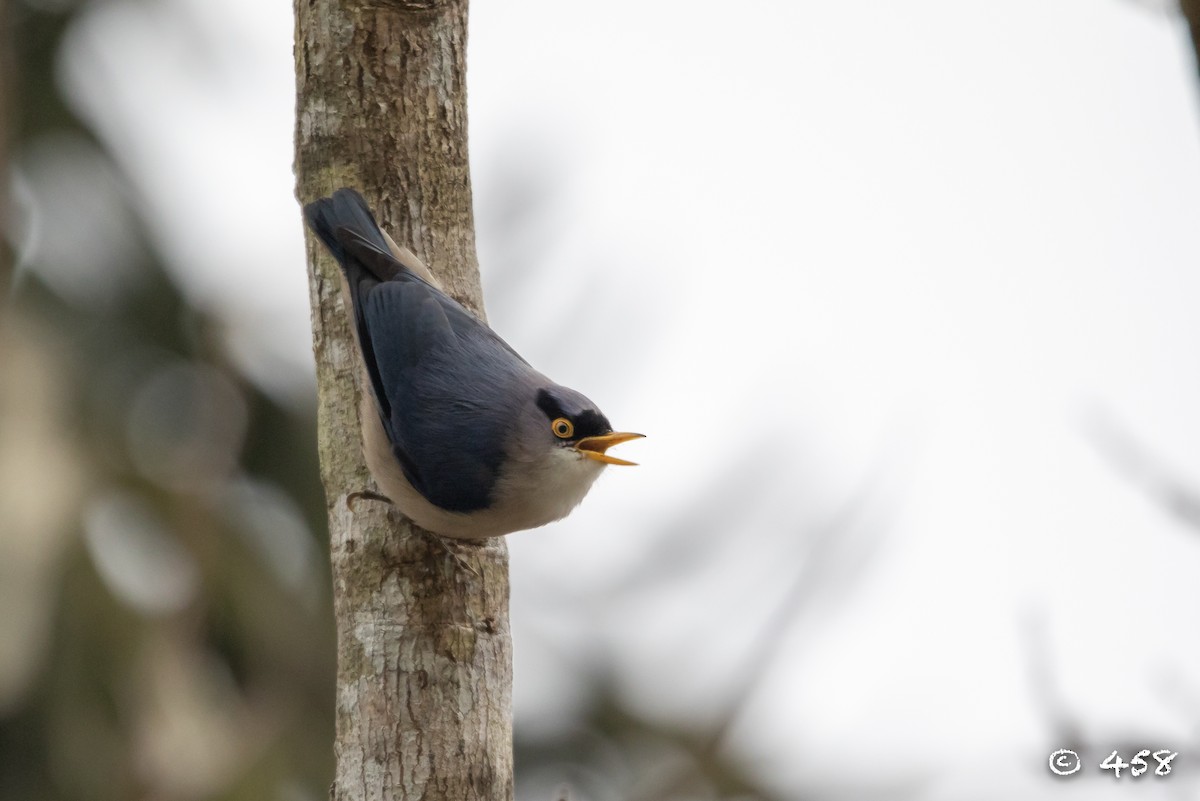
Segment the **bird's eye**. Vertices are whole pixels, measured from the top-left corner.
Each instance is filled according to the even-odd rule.
[[[565,418],[561,417],[554,420],[551,425],[552,431],[558,438],[567,439],[573,435],[574,431],[574,426],[572,422]]]

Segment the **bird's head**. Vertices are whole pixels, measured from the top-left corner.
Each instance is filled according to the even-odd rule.
[[[637,433],[614,432],[608,420],[589,399],[580,393],[565,387],[555,386],[538,389],[536,405],[545,416],[544,429],[548,441],[555,447],[566,449],[586,458],[603,464],[624,465],[631,466],[637,464],[610,455],[606,452],[612,446],[645,436]]]

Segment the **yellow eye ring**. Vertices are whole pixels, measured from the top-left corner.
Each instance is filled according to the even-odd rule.
[[[551,429],[555,436],[561,439],[568,439],[574,434],[574,427],[572,422],[565,417],[555,418],[551,425]]]

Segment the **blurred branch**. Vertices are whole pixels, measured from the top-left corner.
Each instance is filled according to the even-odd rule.
[[[661,586],[663,582],[697,567],[710,557],[708,545],[724,537],[738,526],[747,509],[760,506],[774,487],[769,479],[785,474],[770,441],[762,439],[744,445],[740,454],[728,457],[698,491],[691,491],[688,503],[679,504],[662,533],[654,538],[643,558],[614,586],[613,591],[622,594],[653,586]]]
[[[532,766],[521,774],[527,781],[531,771],[538,771],[554,779],[557,794],[575,796],[570,787],[578,789],[581,798],[652,798],[656,801],[701,798],[724,798],[761,801],[782,801],[782,797],[765,786],[752,766],[739,757],[706,752],[707,735],[692,728],[660,723],[624,701],[609,677],[598,675],[591,688],[590,704],[581,717],[582,724],[541,743],[521,743],[518,764]],[[632,790],[626,790],[631,774],[644,776]]]
[[[1168,511],[1193,528],[1200,529],[1200,491],[1182,479],[1147,447],[1137,439],[1127,427],[1108,414],[1094,414],[1087,422],[1087,430],[1093,443],[1112,465],[1159,502]]]
[[[1027,663],[1035,704],[1045,714],[1056,747],[1066,747],[1079,752],[1085,750],[1087,744],[1081,722],[1067,704],[1061,683],[1054,671],[1045,610],[1028,609],[1019,617],[1018,626],[1025,643]]]
[[[712,726],[700,736],[680,736],[680,740],[687,743],[696,765],[722,764],[717,757],[728,734],[766,674],[776,661],[787,638],[787,633],[805,607],[811,604],[821,589],[835,583],[842,590],[849,585],[849,580],[833,581],[836,575],[848,580],[850,574],[860,573],[873,548],[879,543],[878,526],[864,523],[862,519],[871,505],[879,496],[882,482],[892,471],[891,459],[879,458],[857,488],[824,524],[818,526],[806,537],[807,555],[784,597],[762,625],[756,639],[746,653],[730,694],[718,707]],[[681,792],[693,778],[692,765],[684,765],[677,769],[646,780],[630,793],[629,801],[654,801]],[[856,529],[867,533],[853,536]],[[851,552],[855,545],[860,546],[856,554]]]
[[[14,104],[12,96],[17,83],[15,72],[18,63],[14,53],[14,37],[11,25],[11,3],[2,3],[0,7],[0,305],[5,303],[15,276],[14,269],[15,259],[8,227],[11,223],[10,193],[12,188],[12,176],[10,167]]]
[[[758,637],[745,658],[738,682],[723,706],[706,744],[708,753],[716,751],[767,671],[777,658],[786,638],[785,634],[804,608],[811,603],[822,588],[830,586],[832,577],[857,572],[846,564],[850,548],[855,544],[854,532],[874,500],[878,498],[880,485],[889,471],[889,466],[881,459],[856,489],[828,519],[807,537],[808,555],[785,596],[761,628]],[[869,549],[879,543],[878,529],[868,526],[870,538],[858,543]],[[861,569],[869,552],[859,551],[856,568]],[[848,586],[848,581],[835,582],[842,590]]]
[[[1178,13],[1183,16],[1188,25],[1197,71],[1197,78],[1200,78],[1200,0],[1130,0],[1135,5],[1139,5],[1152,12],[1168,15]]]
[[[1193,46],[1193,52],[1196,60],[1197,74],[1200,79],[1200,0],[1180,0],[1180,10],[1187,21]]]

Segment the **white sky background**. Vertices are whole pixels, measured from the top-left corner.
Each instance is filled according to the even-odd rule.
[[[733,744],[789,791],[844,785],[852,747],[859,755],[851,786],[920,780],[923,798],[1100,798],[1126,791],[1089,765],[1090,780],[1050,781],[1044,759],[1053,747],[1031,674],[1023,621],[1039,620],[1064,702],[1099,747],[1190,748],[1200,763],[1200,540],[1115,469],[1089,440],[1087,421],[1105,413],[1125,423],[1174,469],[1200,486],[1200,314],[1200,147],[1194,70],[1181,21],[1132,0],[1034,0],[1014,2],[573,4],[544,2],[473,3],[469,55],[469,115],[480,256],[491,324],[543,372],[596,398],[615,425],[651,435],[627,450],[643,467],[611,471],[569,521],[511,537],[518,727],[551,731],[558,711],[576,701],[579,666],[609,660],[621,690],[665,719],[695,717],[732,689],[748,647],[805,563],[822,577],[734,732]],[[293,98],[291,4],[193,0],[146,4],[116,0],[88,17],[61,66],[64,80],[130,162],[160,238],[192,294],[227,318],[233,351],[272,390],[307,399],[313,390],[302,242],[291,176]],[[872,476],[878,491],[853,530],[814,557],[806,536]],[[1140,798],[1198,797],[1193,775],[1141,781]],[[716,531],[689,538],[678,520],[696,506],[723,515]]]

